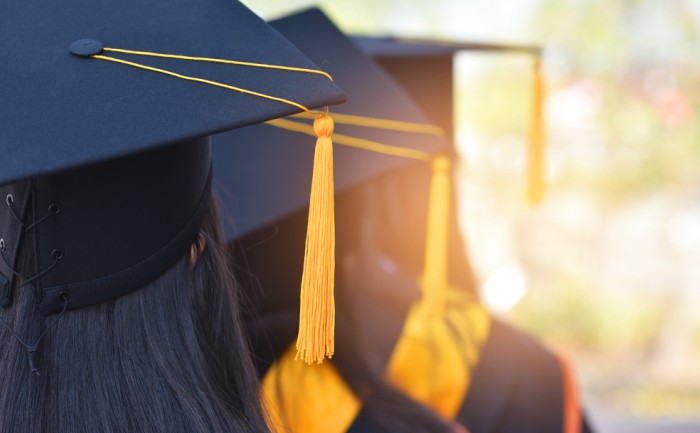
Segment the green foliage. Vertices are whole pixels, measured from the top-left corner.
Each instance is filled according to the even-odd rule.
[[[664,303],[657,300],[642,296],[631,298],[626,291],[607,290],[601,287],[591,286],[591,282],[587,279],[564,274],[557,274],[550,281],[548,286],[533,287],[513,314],[516,321],[534,333],[543,336],[555,346],[574,348],[586,352],[609,353],[634,349],[649,350],[654,343],[665,309]]]

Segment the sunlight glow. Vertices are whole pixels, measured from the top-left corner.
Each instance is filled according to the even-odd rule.
[[[525,274],[519,265],[511,264],[513,265],[502,266],[490,274],[482,286],[482,296],[485,303],[491,311],[499,313],[504,313],[514,308],[523,298],[527,290],[527,279]]]

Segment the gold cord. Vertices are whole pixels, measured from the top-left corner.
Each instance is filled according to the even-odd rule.
[[[378,153],[417,160],[427,161],[428,162],[433,160],[434,156],[427,152],[395,146],[385,144],[365,139],[334,133],[333,138],[335,143],[350,147],[366,150]],[[312,136],[316,136],[311,126],[305,123],[293,121],[288,119],[275,119],[265,122],[268,124],[283,129],[306,134]],[[334,121],[337,117],[337,114],[333,114]]]
[[[441,137],[444,136],[444,130],[437,125],[400,121],[339,113],[333,113],[334,122],[350,125],[361,126],[370,128],[383,129],[404,132],[419,133]],[[299,113],[294,117],[310,117],[304,113]]]
[[[178,55],[150,52],[130,50],[115,48],[103,48],[103,51],[152,57],[166,58],[182,60],[193,61],[209,62],[251,67],[299,72],[316,74],[325,76],[332,81],[332,77],[324,71],[311,69],[270,64],[250,62],[213,58]]]
[[[114,62],[141,69],[159,73],[189,81],[197,82],[222,88],[257,97],[282,103],[295,107],[314,117],[323,115],[326,111],[322,112],[312,110],[302,104],[283,98],[239,87],[197,77],[190,76],[159,68],[154,67],[114,57],[106,56],[101,54],[91,55],[92,58]],[[114,48],[104,48],[103,52],[112,52],[125,54],[193,61],[209,62],[260,68],[281,70],[286,71],[308,73],[325,76],[332,81],[332,77],[327,73],[323,71],[311,69],[269,64],[229,60],[204,57],[198,57],[129,50]]]

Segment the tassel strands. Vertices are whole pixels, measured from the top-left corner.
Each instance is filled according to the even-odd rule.
[[[422,301],[429,316],[435,318],[444,316],[448,283],[448,238],[450,195],[450,159],[445,156],[437,156],[432,163],[433,174],[431,183],[428,210],[425,258],[423,281],[423,297]]]
[[[526,190],[525,194],[527,203],[534,205],[540,203],[543,198],[545,186],[544,160],[545,144],[544,93],[545,92],[541,67],[541,59],[537,56],[534,60],[533,69],[532,112],[530,131],[530,137],[528,145],[527,160],[527,177]]]
[[[334,126],[333,119],[325,114],[315,119],[313,129],[318,138],[316,143],[309,210],[309,214],[302,279],[299,332],[296,345],[297,352],[296,359],[302,359],[309,364],[313,362],[321,363],[326,356],[330,358],[334,353],[335,306],[333,297],[335,264],[335,231],[334,208],[333,155],[331,136]]]

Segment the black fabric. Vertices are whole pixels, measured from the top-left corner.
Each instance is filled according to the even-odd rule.
[[[97,59],[79,57],[70,53],[69,46],[78,39],[95,38],[108,47],[293,66],[314,69],[318,68],[287,41],[239,2],[227,0],[52,0],[3,1],[0,5],[0,118],[1,185],[46,175],[120,157],[298,112],[297,108],[278,102]],[[336,85],[321,75],[199,62],[105,53],[110,55],[192,76],[209,79],[291,100],[313,108],[341,102],[346,98]]]
[[[17,259],[25,230],[23,226],[22,217],[26,212],[28,206],[30,194],[29,193],[30,184],[27,182],[1,187],[0,188],[0,197],[5,203],[0,202],[0,248],[2,256],[2,260],[0,260],[0,273],[8,282],[7,288],[3,291],[0,303],[3,307],[12,303],[13,295],[12,287],[16,278],[15,272],[17,268]]]
[[[563,424],[563,388],[561,367],[558,358],[529,336],[494,318],[488,339],[482,349],[479,363],[472,373],[472,381],[468,394],[458,415],[457,420],[469,429],[471,433],[561,433]]]
[[[436,56],[451,55],[459,51],[494,53],[498,52],[519,53],[540,56],[544,47],[538,45],[516,44],[458,41],[412,38],[379,37],[369,36],[354,36],[353,38],[362,51],[375,57],[389,58],[393,57],[400,58],[415,58]]]
[[[462,48],[452,45],[441,45],[437,43],[412,43],[407,41],[388,38],[382,38],[355,36],[352,41],[366,54],[371,56],[388,71],[435,122],[446,130],[451,141],[454,141],[454,55]]]
[[[357,322],[355,332],[365,338],[372,357],[383,366],[387,364],[402,331],[405,320],[412,305],[420,299],[420,289],[415,278],[411,278],[404,274],[398,269],[397,264],[378,252],[358,256],[360,271],[350,282],[347,291],[353,295],[348,297],[352,307],[360,318]]]
[[[294,341],[298,332],[300,282],[303,259],[307,216],[305,212],[297,212],[291,216],[271,227],[265,227],[231,244],[238,270],[237,279],[247,296],[250,307],[244,310],[246,327],[253,350],[255,364],[262,378],[273,362],[279,359]]]
[[[199,230],[208,201],[211,178],[210,152],[207,138],[171,145],[166,148],[37,179],[23,183],[24,194],[19,193],[17,184],[0,188],[0,195],[12,194],[14,206],[0,206],[0,228],[4,241],[16,254],[19,242],[14,239],[18,234],[31,229],[36,247],[37,273],[45,272],[37,285],[40,289],[39,307],[42,314],[56,313],[63,307],[61,295],[68,295],[68,309],[74,309],[113,299],[137,289],[159,276],[184,255]],[[20,229],[14,222],[16,211],[24,224]],[[22,209],[18,204],[30,200],[33,204]]]
[[[374,421],[373,421],[364,408],[360,410],[360,411],[355,419],[351,425],[346,431],[346,433],[394,433],[388,431],[384,428],[380,426]]]
[[[454,107],[451,106],[454,92],[453,71],[453,55],[434,55],[420,58],[390,57],[377,57],[376,59],[407,92],[419,105],[432,120],[446,131],[446,137],[452,138],[454,134],[453,123]]]

